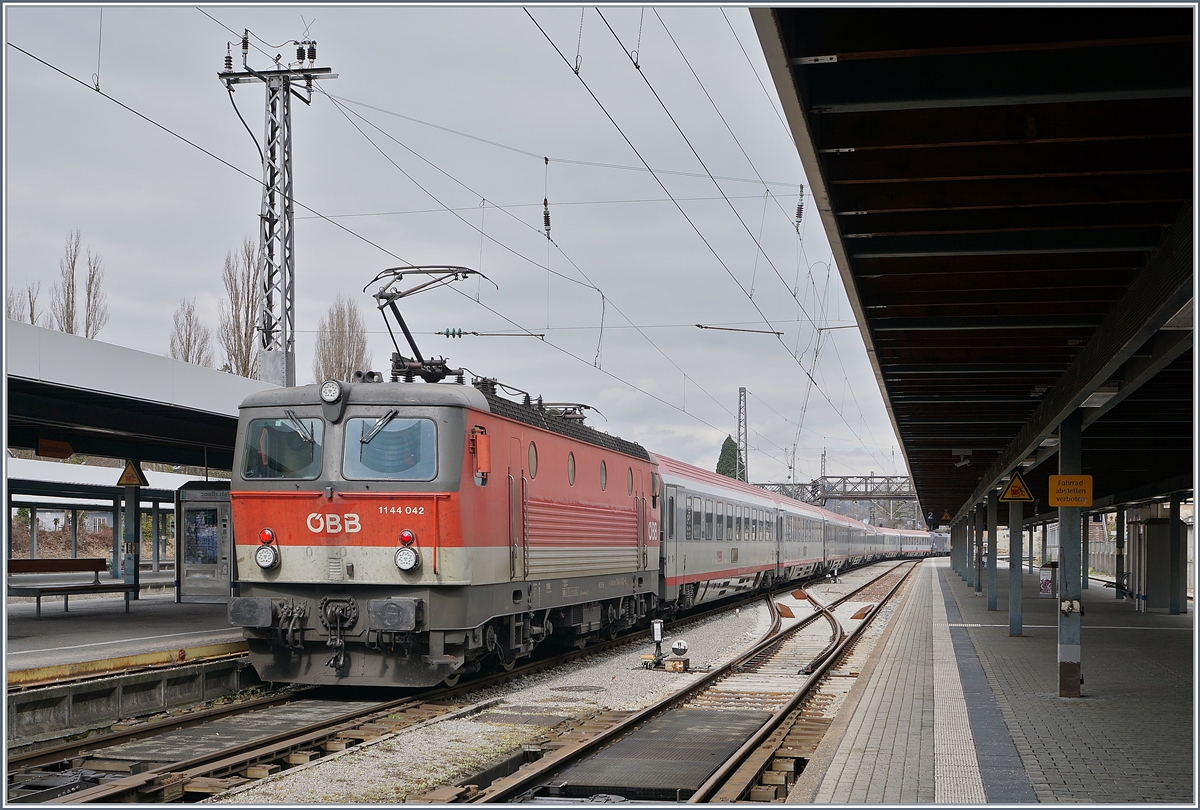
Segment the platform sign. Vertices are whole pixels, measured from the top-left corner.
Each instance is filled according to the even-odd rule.
[[[1029,488],[1019,471],[1014,471],[1008,484],[999,497],[999,501],[1006,502],[1033,502],[1034,500]]]
[[[1093,504],[1092,485],[1092,475],[1050,475],[1048,483],[1049,496],[1048,505],[1054,507],[1089,507]]]
[[[123,471],[117,483],[117,486],[128,487],[144,487],[148,486],[148,482],[143,473],[138,462],[127,460]]]

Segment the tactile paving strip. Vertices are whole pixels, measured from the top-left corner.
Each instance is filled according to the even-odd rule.
[[[940,804],[982,804],[987,802],[960,678],[958,664],[950,634],[947,615],[939,578],[935,575],[931,580],[934,591],[932,632],[934,705],[934,765],[935,801]]]

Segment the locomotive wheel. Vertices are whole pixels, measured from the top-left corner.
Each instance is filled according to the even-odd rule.
[[[457,686],[461,678],[461,672],[457,672],[448,676],[443,679],[443,684],[448,687],[453,687]]]

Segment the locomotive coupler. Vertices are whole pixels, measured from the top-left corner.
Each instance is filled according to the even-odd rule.
[[[319,618],[330,634],[325,645],[334,651],[325,664],[336,671],[342,670],[347,664],[344,635],[345,631],[357,624],[358,616],[357,604],[352,597],[326,597],[321,600],[318,610]]]

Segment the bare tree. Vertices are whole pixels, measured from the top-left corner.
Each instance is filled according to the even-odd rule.
[[[209,368],[213,367],[212,336],[211,329],[201,321],[195,310],[195,298],[190,299],[181,299],[179,308],[175,312],[173,318],[174,325],[170,340],[170,356],[175,359]]]
[[[15,308],[11,302],[13,297],[10,289],[10,304],[7,310],[11,313],[16,310],[15,320],[29,323],[35,326],[41,325],[40,321],[44,321],[42,314],[38,309],[38,299],[41,289],[41,281],[28,282],[25,290],[16,294]]]
[[[102,289],[104,274],[101,255],[97,253],[93,256],[89,246],[87,253],[87,263],[88,267],[85,286],[84,335],[89,339],[93,339],[106,324],[109,318],[106,293]]]
[[[76,268],[79,252],[81,237],[81,232],[77,229],[72,233],[68,233],[64,247],[64,255],[59,262],[60,275],[59,280],[51,289],[50,314],[50,323],[53,328],[69,334],[77,334],[77,323]]]
[[[357,305],[353,300],[338,295],[325,316],[319,321],[312,372],[317,383],[331,378],[348,381],[355,370],[368,370],[372,357],[367,352],[366,330]]]
[[[11,287],[7,287],[6,304],[6,318],[20,322],[24,321],[24,292],[17,292]]]
[[[227,299],[221,303],[218,340],[225,354],[225,364],[224,369],[240,376],[252,378],[256,376],[258,361],[258,346],[256,340],[256,323],[262,294],[258,284],[258,266],[256,245],[250,237],[246,237],[237,253],[229,250],[225,260],[222,277]]]

